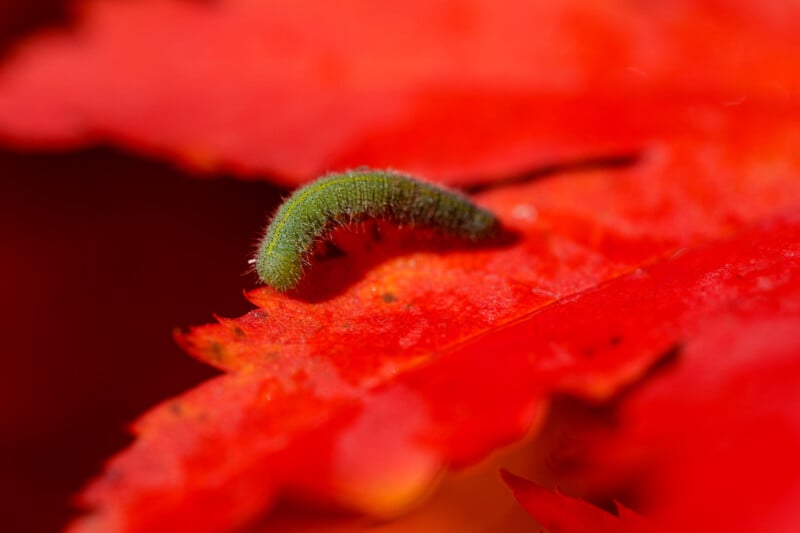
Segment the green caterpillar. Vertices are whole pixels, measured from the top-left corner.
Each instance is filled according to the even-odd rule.
[[[402,225],[429,227],[473,241],[478,241],[495,235],[499,229],[499,222],[493,214],[474,205],[465,196],[393,171],[361,169],[342,173],[330,174],[297,190],[281,205],[260,242],[255,257],[251,260],[261,281],[281,291],[289,290],[297,286],[302,277],[304,266],[317,241],[339,226],[366,219],[386,220]]]

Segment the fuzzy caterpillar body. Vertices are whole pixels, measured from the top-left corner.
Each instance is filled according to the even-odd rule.
[[[279,290],[284,291],[294,288],[302,277],[304,265],[316,242],[337,227],[365,219],[387,220],[397,224],[428,227],[476,242],[494,235],[499,229],[499,222],[492,213],[476,206],[465,196],[394,171],[359,170],[328,175],[297,190],[280,206],[258,247],[254,261],[256,271],[261,281]]]

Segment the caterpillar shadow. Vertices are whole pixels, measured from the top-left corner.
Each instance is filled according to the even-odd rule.
[[[338,296],[361,280],[372,270],[381,264],[401,256],[419,253],[445,254],[460,251],[498,249],[511,246],[519,240],[519,235],[503,228],[495,237],[479,242],[473,242],[435,230],[411,226],[398,227],[386,221],[369,220],[331,231],[329,237],[319,242],[306,265],[303,278],[297,287],[287,292],[290,297],[310,303],[319,303]]]

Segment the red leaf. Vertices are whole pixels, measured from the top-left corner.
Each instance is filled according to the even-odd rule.
[[[516,310],[529,309],[504,327],[481,326],[480,311],[492,308],[495,324],[510,321],[509,310],[497,304],[498,286],[486,306],[447,298],[455,286],[445,286],[441,296],[452,308],[441,305],[426,277],[445,283],[465,283],[463,275],[450,282],[433,265],[456,256],[416,257],[417,284],[395,284],[393,303],[381,298],[388,281],[410,275],[395,268],[360,283],[340,297],[316,304],[303,304],[265,289],[253,294],[263,307],[236,321],[196,329],[185,340],[191,350],[234,371],[156,409],[137,424],[138,442],[112,462],[109,473],[86,493],[86,501],[100,508],[99,525],[124,524],[132,530],[189,527],[213,530],[247,522],[267,508],[276,493],[290,488],[376,514],[391,513],[425,491],[444,465],[470,463],[496,447],[520,438],[529,428],[544,399],[557,390],[604,399],[621,384],[631,380],[699,323],[730,304],[731,299],[756,299],[798,269],[799,218],[780,219],[729,241],[692,251],[534,312],[541,295],[526,301],[523,291],[509,293]],[[485,260],[531,246],[530,237],[507,251],[475,252]],[[476,313],[472,331],[457,318],[466,313]],[[561,274],[585,279],[588,274],[579,261],[577,270]],[[411,297],[425,289],[425,298]],[[452,330],[439,327],[453,322]]]
[[[80,3],[81,23],[73,32],[44,34],[27,42],[0,75],[0,133],[24,145],[65,146],[110,140],[200,169],[223,167],[242,173],[274,173],[286,183],[298,183],[329,169],[362,165],[391,166],[442,180],[462,181],[524,170],[543,163],[641,148],[654,139],[698,133],[719,135],[719,109],[780,104],[794,106],[800,79],[800,48],[792,22],[800,15],[795,4],[772,10],[767,3],[743,2],[593,3],[571,0],[544,3],[447,0],[377,4],[364,0],[277,3],[228,0],[211,3],[176,1],[105,2],[96,0]]]
[[[800,492],[800,460],[796,457],[800,442],[800,418],[797,407],[800,401],[800,278],[792,267],[779,263],[720,295],[730,302],[721,312],[688,330],[678,362],[624,402],[614,431],[604,439],[592,438],[593,447],[583,450],[583,468],[573,474],[594,493],[609,494],[622,489],[635,494],[643,510],[666,529],[689,531],[787,531],[793,529],[800,518],[795,499]],[[700,297],[719,290],[714,277],[739,275],[732,264],[716,272],[709,272]],[[784,261],[794,264],[800,248],[797,241],[783,251]],[[750,266],[760,271],[764,255],[754,256]],[[748,285],[758,287],[756,293],[747,297]]]
[[[503,479],[507,483],[522,506],[535,517],[552,533],[582,533],[589,531],[600,533],[645,532],[654,529],[645,519],[617,503],[619,518],[592,505],[556,492],[551,492],[533,483],[506,472],[501,472]]]
[[[324,169],[365,164],[399,167],[442,180],[477,180],[567,158],[635,152],[642,157],[630,168],[570,174],[487,192],[476,200],[496,212],[518,240],[467,249],[407,232],[385,230],[380,244],[363,235],[340,234],[346,256],[314,264],[296,299],[262,288],[248,294],[259,310],[178,336],[185,348],[228,373],[154,409],[136,424],[137,440],[83,496],[96,513],[75,524],[77,528],[152,530],[223,530],[256,523],[281,495],[301,493],[306,498],[380,516],[395,514],[425,494],[443,469],[472,463],[529,432],[554,394],[569,393],[601,401],[635,380],[676,343],[695,335],[732,305],[790,305],[781,291],[794,295],[800,241],[797,118],[798,46],[791,12],[774,13],[767,7],[704,1],[640,6],[563,1],[555,3],[421,2],[392,11],[369,2],[284,4],[229,0],[211,4],[145,1],[134,3],[86,2],[76,33],[43,35],[29,42],[0,74],[0,133],[24,145],[67,146],[108,139],[200,168],[223,166],[239,172],[274,172],[286,182],[299,182]],[[743,444],[733,455],[687,452],[651,477],[664,507],[652,506],[655,518],[672,525],[674,509],[697,512],[689,501],[675,496],[697,470],[762,447],[722,422],[718,433]],[[670,411],[655,401],[630,415],[633,441],[609,446],[620,463],[639,473],[635,439],[669,443],[662,434],[634,431],[652,409],[671,428]],[[778,427],[743,418],[762,435],[796,445],[784,412]],[[761,500],[719,491],[757,515],[767,507]],[[768,497],[794,490],[793,469]],[[709,523],[719,524],[720,501],[710,504]],[[714,397],[707,412],[719,418],[722,400]],[[782,211],[790,213],[745,231],[748,226]],[[783,328],[779,347],[795,347]],[[775,455],[788,462],[788,447]]]

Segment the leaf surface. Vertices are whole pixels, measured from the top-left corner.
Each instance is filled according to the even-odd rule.
[[[594,495],[634,494],[638,508],[666,530],[778,531],[792,529],[797,522],[796,496],[800,490],[800,465],[795,454],[800,442],[800,419],[797,408],[800,388],[800,282],[795,267],[798,250],[797,241],[783,249],[781,261],[763,271],[767,253],[754,256],[747,268],[761,273],[745,283],[722,293],[728,304],[686,332],[672,365],[625,399],[615,418],[615,425],[588,438],[591,428],[573,426],[571,443],[591,442],[590,446],[575,445],[582,464],[566,476]],[[701,300],[718,291],[717,278],[741,275],[734,264],[707,273],[706,290],[696,296]],[[768,247],[774,242],[763,234],[752,236]]]
[[[155,409],[136,424],[137,443],[112,461],[109,472],[85,493],[85,501],[99,509],[98,524],[124,524],[134,530],[190,527],[211,531],[252,521],[281,494],[297,492],[369,514],[387,517],[406,507],[428,491],[444,468],[471,464],[502,445],[516,441],[532,429],[553,393],[568,393],[599,401],[636,379],[695,326],[735,300],[758,295],[797,270],[798,217],[788,216],[743,232],[748,221],[765,215],[753,210],[765,183],[752,189],[739,182],[749,202],[737,201],[729,187],[731,205],[705,204],[707,189],[678,157],[687,183],[678,188],[671,167],[648,167],[570,176],[485,193],[479,200],[494,209],[518,236],[518,241],[486,250],[412,251],[403,236],[378,243],[354,239],[352,253],[311,267],[327,272],[302,289],[316,295],[360,262],[358,247],[370,245],[368,254],[388,255],[344,289],[321,301],[304,301],[263,288],[248,295],[259,308],[243,317],[193,329],[179,339],[191,353],[229,372]],[[525,195],[536,199],[536,223],[511,215],[532,209],[519,209]],[[658,210],[644,203],[662,178],[662,194],[649,197]],[[595,220],[573,212],[590,203]],[[659,220],[649,223],[642,210]]]

